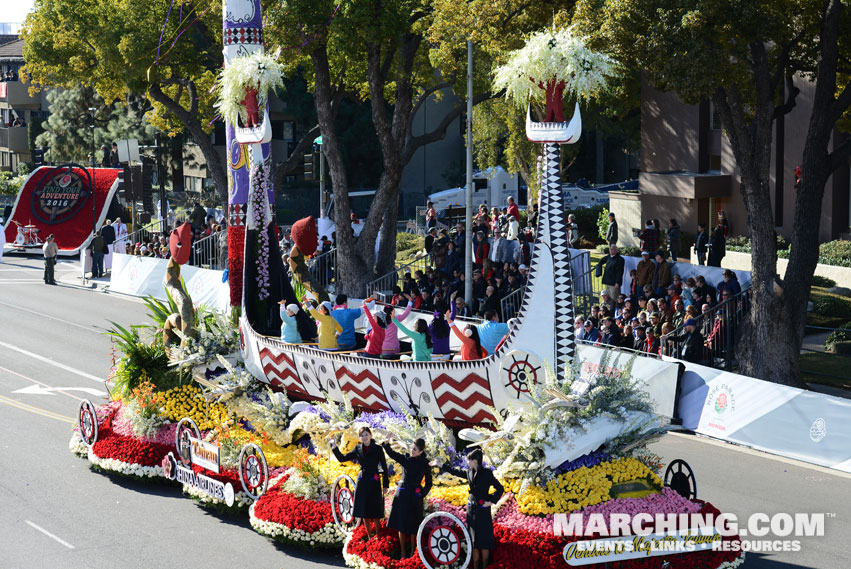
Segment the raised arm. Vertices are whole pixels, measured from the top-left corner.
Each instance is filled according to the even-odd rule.
[[[332,447],[332,452],[339,462],[348,462],[352,461],[356,458],[357,454],[356,449],[344,455],[339,449],[336,445]]]
[[[446,462],[440,469],[440,473],[447,473],[466,480],[467,478],[467,474],[465,470],[449,466]]]
[[[404,326],[398,319],[394,317],[392,320],[399,330],[409,337],[414,338],[414,332],[413,332]]]
[[[379,462],[382,468],[382,483],[385,490],[389,487],[389,474],[388,467],[385,454],[382,448],[379,457]]]
[[[405,320],[410,314],[413,308],[413,302],[409,300],[407,304],[406,308],[402,313],[398,319],[401,320]]]
[[[406,454],[399,453],[392,449],[392,447],[389,442],[385,441],[381,446],[389,457],[398,463],[403,466],[408,457]]]

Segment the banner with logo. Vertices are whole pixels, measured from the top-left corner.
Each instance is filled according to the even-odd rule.
[[[683,421],[683,427],[705,435],[776,454],[851,473],[851,400],[785,386],[686,362],[679,402],[679,414]]]
[[[167,303],[164,285],[168,260],[115,253],[113,259],[113,267],[111,275],[110,290],[124,294],[141,297],[150,296]],[[182,265],[181,275],[194,305],[202,304],[224,313],[229,308],[229,289],[227,284],[222,282],[223,272],[186,265]]]
[[[85,168],[72,165],[58,167],[46,166],[37,168],[27,179],[17,197],[6,228],[6,240],[8,244],[27,249],[39,250],[49,234],[54,234],[60,255],[77,255],[80,249],[87,247],[91,239],[94,227],[101,227],[117,188],[119,169],[107,168]]]

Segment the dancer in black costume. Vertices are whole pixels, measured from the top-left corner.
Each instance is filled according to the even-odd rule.
[[[387,527],[398,531],[401,547],[401,557],[406,559],[409,540],[411,545],[411,556],[416,550],[416,536],[419,526],[423,519],[423,506],[424,500],[432,487],[432,478],[431,467],[425,453],[425,441],[419,437],[410,448],[410,454],[402,454],[393,450],[389,442],[385,441],[382,445],[387,455],[402,466],[403,472],[393,501]]]
[[[389,487],[388,469],[383,449],[372,441],[371,430],[367,427],[362,427],[359,432],[359,437],[361,441],[354,450],[344,455],[340,452],[335,442],[331,440],[331,450],[339,462],[346,462],[357,460],[361,470],[357,480],[354,498],[354,517],[362,519],[367,531],[368,538],[378,534],[380,520],[384,518],[384,496],[383,491]]]
[[[482,466],[483,455],[481,450],[477,448],[467,454],[468,470],[453,468],[445,464],[441,467],[441,471],[466,479],[469,485],[469,495],[466,514],[467,525],[473,542],[472,569],[476,569],[480,566],[484,569],[489,563],[491,551],[495,548],[495,541],[491,511],[491,506],[500,499],[504,492],[504,488],[495,477],[492,471]],[[493,487],[494,493],[490,492]]]

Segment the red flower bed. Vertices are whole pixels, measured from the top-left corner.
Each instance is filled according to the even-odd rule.
[[[244,257],[245,226],[228,226],[228,278],[230,293],[231,306],[241,306],[242,300],[243,275]]]
[[[98,439],[92,447],[94,454],[101,459],[113,459],[128,463],[151,467],[160,466],[163,459],[169,452],[173,450],[171,446],[151,442],[147,442],[135,438],[115,434],[110,429],[102,428],[98,435]]]
[[[296,528],[308,533],[314,533],[319,531],[329,524],[334,524],[330,503],[326,501],[319,502],[305,499],[290,494],[281,488],[287,476],[284,476],[281,480],[264,493],[254,505],[254,514],[258,519],[277,523],[292,528]]]
[[[374,563],[386,569],[425,569],[418,554],[401,560],[396,558],[400,553],[400,544],[397,531],[388,529],[384,526],[376,537],[366,541],[367,537],[365,526],[361,524],[353,533],[346,546],[345,554],[356,556],[368,563]],[[515,568],[520,566],[512,566]]]
[[[216,473],[194,464],[192,466],[193,471],[197,474],[202,474],[208,477],[224,483],[231,483],[235,492],[240,492],[242,488],[239,477],[239,473],[237,469],[224,468],[220,468],[220,472]]]

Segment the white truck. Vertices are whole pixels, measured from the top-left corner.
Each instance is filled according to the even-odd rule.
[[[480,205],[485,204],[489,207],[505,207],[509,196],[513,197],[519,206],[524,206],[526,202],[526,195],[520,195],[520,180],[518,175],[509,173],[501,167],[493,167],[486,170],[474,172],[473,179],[473,209],[477,209]],[[439,215],[448,209],[464,207],[466,203],[466,189],[461,187],[444,190],[431,194],[427,197],[433,204]]]

